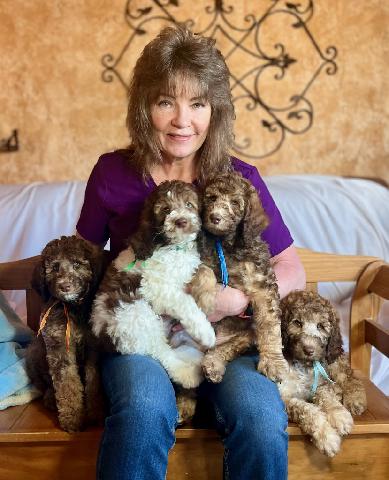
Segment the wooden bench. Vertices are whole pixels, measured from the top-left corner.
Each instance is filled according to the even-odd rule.
[[[309,289],[315,289],[318,281],[357,281],[352,303],[350,326],[350,356],[352,366],[365,383],[368,397],[368,410],[360,417],[355,418],[353,433],[344,439],[341,451],[334,459],[329,459],[317,451],[295,424],[289,424],[289,479],[366,479],[383,480],[389,478],[389,399],[369,381],[371,345],[375,347],[389,357],[389,333],[375,322],[383,298],[389,299],[389,265],[373,257],[349,256],[316,253],[300,249],[299,253],[306,269]],[[95,463],[101,433],[101,429],[92,429],[76,434],[69,434],[61,430],[52,414],[44,409],[39,399],[27,405],[10,408],[0,413],[0,478],[12,480],[38,479],[62,480],[95,479]],[[215,431],[211,429],[182,427],[177,430],[177,441],[169,456],[168,479],[222,479],[222,445]],[[0,264],[0,290],[26,290],[28,324],[36,331],[39,321],[40,299],[30,286],[31,273],[39,257],[24,260]]]

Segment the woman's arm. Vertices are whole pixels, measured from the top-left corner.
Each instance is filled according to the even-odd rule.
[[[306,285],[306,277],[304,268],[298,255],[295,247],[291,245],[276,256],[272,257],[271,261],[277,280],[277,282],[281,299],[285,297],[289,293],[294,290],[304,290]]]

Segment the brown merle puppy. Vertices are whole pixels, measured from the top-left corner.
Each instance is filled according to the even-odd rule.
[[[294,291],[282,300],[282,332],[285,354],[290,366],[288,374],[278,386],[290,419],[299,425],[302,431],[310,435],[315,446],[323,453],[329,456],[334,456],[340,448],[341,436],[350,432],[353,425],[351,414],[356,415],[361,414],[366,408],[366,394],[361,381],[354,377],[348,359],[343,351],[338,316],[330,302],[314,292]]]
[[[45,406],[57,411],[60,425],[65,430],[70,432],[80,430],[86,422],[100,420],[103,415],[103,408],[97,364],[97,351],[94,338],[88,326],[91,304],[101,275],[102,265],[102,252],[76,236],[62,237],[48,243],[41,253],[41,260],[34,272],[32,284],[38,290],[44,301],[40,331],[38,335],[29,346],[26,359],[27,371],[32,381],[43,393]]]
[[[203,196],[203,210],[202,217],[204,234],[200,237],[199,248],[203,263],[217,273],[218,280],[221,281],[220,263],[215,244],[216,238],[221,241],[229,276],[229,285],[242,291],[249,297],[253,310],[253,318],[252,323],[235,317],[224,319],[214,325],[217,335],[230,339],[208,351],[203,360],[203,369],[207,378],[213,382],[220,382],[224,374],[226,364],[253,345],[257,346],[260,353],[258,370],[272,380],[279,381],[287,372],[287,363],[282,353],[281,325],[278,288],[275,275],[270,263],[270,256],[267,244],[261,239],[260,234],[269,223],[253,184],[237,173],[233,172],[216,177],[205,185]],[[196,299],[196,289],[200,284],[200,291],[204,289],[203,284],[207,273],[199,269],[199,278],[195,277],[192,282],[192,293]]]

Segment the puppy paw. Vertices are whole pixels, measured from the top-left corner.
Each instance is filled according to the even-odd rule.
[[[206,379],[213,383],[220,383],[225,373],[225,362],[221,358],[216,355],[206,354],[203,359],[202,364],[202,368]]]
[[[330,457],[334,457],[338,452],[340,448],[341,444],[341,438],[339,434],[327,423],[326,426],[313,434],[312,436],[312,440],[314,444],[318,449],[322,453]]]
[[[257,370],[271,380],[275,382],[280,382],[284,379],[288,372],[289,366],[287,362],[282,355],[278,355],[270,356],[261,355],[260,360],[257,367]]]
[[[353,415],[360,415],[366,410],[367,406],[367,402],[366,395],[365,391],[359,391],[348,394],[345,394],[343,398],[343,404],[348,411]]]
[[[84,410],[72,410],[74,411],[59,412],[58,417],[59,422],[62,429],[70,433],[81,431],[84,426],[85,419]]]
[[[353,426],[353,419],[349,411],[343,407],[332,409],[329,413],[328,411],[327,417],[328,421],[333,428],[342,436],[351,433]]]
[[[213,328],[210,323],[206,323],[203,328],[199,331],[197,332],[196,336],[193,336],[194,339],[204,347],[207,349],[211,348],[215,346],[216,338],[215,332]]]
[[[198,364],[184,363],[181,366],[177,367],[171,375],[172,380],[176,383],[188,389],[197,387],[202,382],[203,378],[201,367]]]

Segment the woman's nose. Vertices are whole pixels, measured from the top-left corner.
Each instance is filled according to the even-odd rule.
[[[178,128],[184,128],[190,125],[190,114],[189,109],[185,106],[177,106],[174,111],[174,115],[171,122],[173,126],[174,126]]]

